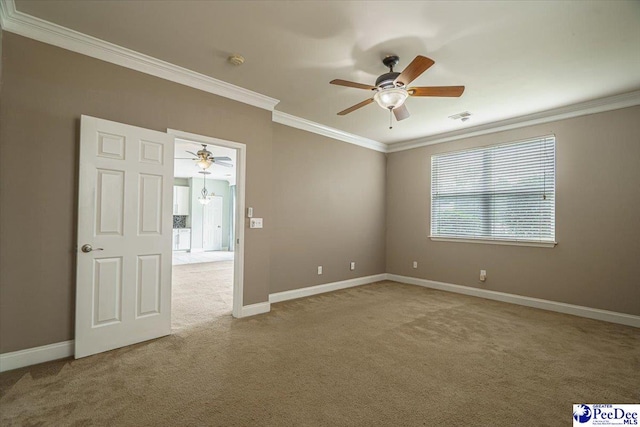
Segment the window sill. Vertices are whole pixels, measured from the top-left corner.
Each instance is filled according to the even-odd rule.
[[[502,245],[519,246],[537,247],[552,248],[556,246],[557,242],[524,241],[500,240],[481,239],[467,238],[462,238],[442,237],[428,236],[433,241],[444,242],[472,243]]]

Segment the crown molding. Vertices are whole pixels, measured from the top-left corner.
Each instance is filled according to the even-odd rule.
[[[272,111],[280,100],[221,81],[211,77],[93,37],[32,16],[16,10],[14,0],[0,0],[0,23],[3,30],[105,61],[147,74],[204,91],[250,105],[267,110]]]
[[[40,19],[16,10],[14,0],[0,0],[0,24],[3,30],[134,70],[270,111],[274,122],[289,126],[385,153],[404,151],[429,145],[441,143],[570,118],[640,105],[640,90],[504,120],[489,123],[461,130],[395,143],[387,144],[346,132],[275,110],[279,100],[152,57]]]
[[[346,132],[330,127],[282,112],[275,110],[272,113],[272,120],[277,123],[314,133],[352,144],[377,151],[386,153],[388,149],[387,144]]]
[[[435,144],[454,141],[461,139],[546,123],[591,114],[609,111],[633,106],[640,105],[640,90],[608,97],[601,98],[567,106],[505,120],[485,124],[462,130],[396,143],[389,144],[388,152],[398,152]]]

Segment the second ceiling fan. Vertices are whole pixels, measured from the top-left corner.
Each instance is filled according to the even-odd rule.
[[[392,111],[398,121],[408,118],[410,114],[404,103],[409,96],[416,97],[460,97],[464,91],[465,86],[406,87],[413,81],[433,65],[434,61],[429,58],[419,55],[401,72],[394,72],[393,67],[399,63],[399,57],[395,55],[388,55],[381,61],[390,71],[378,77],[374,86],[338,79],[331,80],[330,84],[368,90],[374,92],[372,97],[336,114],[345,115],[376,101],[382,108]]]
[[[233,165],[225,162],[233,160],[226,156],[213,156],[211,152],[207,148],[207,144],[201,144],[203,148],[196,152],[198,153],[194,153],[191,151],[185,151],[195,157],[191,158],[175,158],[181,160],[194,160],[198,166],[204,170],[208,168],[213,164],[226,167],[233,167]]]

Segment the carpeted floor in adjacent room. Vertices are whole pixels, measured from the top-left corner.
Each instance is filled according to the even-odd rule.
[[[174,333],[186,331],[203,323],[209,322],[222,316],[227,317],[231,315],[233,299],[233,261],[214,262],[178,265],[173,265],[172,284],[172,329]]]
[[[174,335],[75,361],[54,362],[1,374],[0,425],[208,426],[571,426],[572,403],[640,402],[640,329],[391,282],[378,283],[272,305],[271,313],[244,319],[232,319],[228,311],[214,318],[198,319],[199,308],[177,321]],[[202,305],[217,304],[197,295],[176,295],[175,308],[188,298]]]

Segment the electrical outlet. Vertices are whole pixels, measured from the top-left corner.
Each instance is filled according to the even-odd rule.
[[[487,273],[486,270],[480,270],[480,276],[479,280],[482,282],[485,282],[486,280]]]
[[[317,269],[317,273],[318,275],[322,275],[323,273],[323,268],[322,266],[318,266]]]
[[[356,266],[355,268],[355,262],[351,262],[350,265],[350,269],[351,271],[355,270]]]
[[[417,261],[413,261],[413,268],[416,269],[418,268],[418,263]]]

